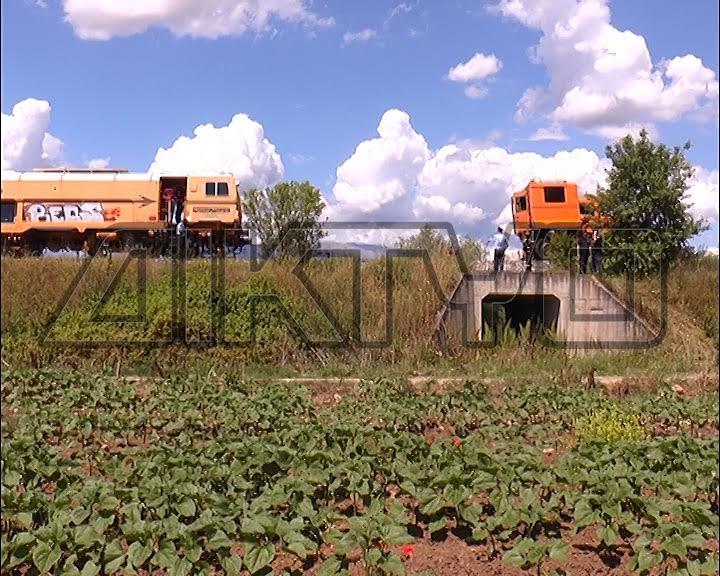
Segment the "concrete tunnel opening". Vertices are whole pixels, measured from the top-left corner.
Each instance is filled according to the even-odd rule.
[[[555,295],[537,294],[524,295],[512,294],[496,294],[489,294],[482,299],[482,338],[503,330],[505,325],[509,325],[514,332],[519,335],[522,327],[530,323],[532,336],[536,336],[553,332],[557,329],[560,312],[560,301]]]

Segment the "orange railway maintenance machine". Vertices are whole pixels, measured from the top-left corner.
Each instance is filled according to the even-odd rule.
[[[552,236],[559,231],[574,233],[583,228],[598,226],[603,221],[599,215],[597,197],[590,195],[579,195],[577,184],[565,181],[545,181],[531,180],[523,190],[514,193],[511,200],[514,230],[523,243],[528,269],[534,259],[544,260],[548,258],[549,247]]]
[[[145,247],[153,254],[163,254],[169,249],[172,238],[181,232],[187,235],[192,250],[203,251],[205,246],[222,251],[227,246],[234,249],[248,243],[248,231],[241,229],[241,212],[236,184],[233,175],[223,173],[161,176],[116,169],[76,169],[55,168],[21,172],[2,172],[1,212],[2,254],[15,253],[39,255],[46,249],[57,251],[62,249],[94,251],[101,243],[111,250]]]

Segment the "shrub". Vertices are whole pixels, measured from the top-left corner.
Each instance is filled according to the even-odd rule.
[[[607,442],[632,441],[643,440],[646,436],[646,432],[637,415],[628,414],[613,406],[608,409],[600,409],[592,411],[589,416],[579,419],[576,425],[576,434],[579,440],[599,440]]]

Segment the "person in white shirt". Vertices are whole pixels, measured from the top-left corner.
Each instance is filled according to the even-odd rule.
[[[503,231],[502,227],[497,227],[497,233],[493,235],[494,253],[494,263],[493,267],[495,272],[504,270],[504,257],[509,244],[509,233]]]

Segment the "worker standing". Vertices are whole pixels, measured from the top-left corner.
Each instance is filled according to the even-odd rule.
[[[502,227],[497,227],[497,233],[493,236],[494,250],[494,263],[493,267],[495,272],[499,270],[504,270],[504,257],[509,244],[509,233],[503,231]]]
[[[592,270],[594,274],[600,274],[602,269],[603,245],[603,238],[601,230],[595,230],[593,233],[593,237],[591,251],[591,256]]]
[[[587,274],[587,265],[590,254],[590,250],[592,237],[589,228],[581,230],[578,238],[579,274]]]

